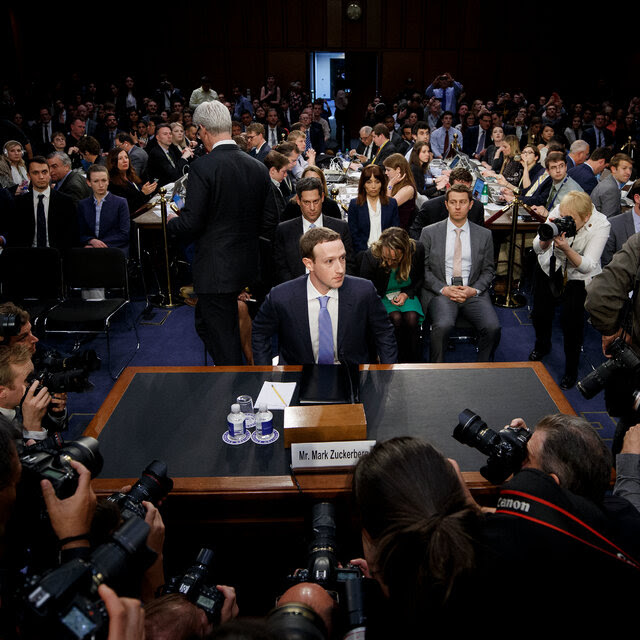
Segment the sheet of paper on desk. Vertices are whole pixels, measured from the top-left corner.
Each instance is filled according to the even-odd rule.
[[[293,382],[287,383],[265,381],[259,394],[258,397],[254,403],[254,407],[259,407],[261,403],[266,403],[269,410],[281,410],[290,405],[291,399],[295,390],[297,383]]]

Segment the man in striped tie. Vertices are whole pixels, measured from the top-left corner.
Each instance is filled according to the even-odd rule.
[[[366,334],[373,336],[380,362],[387,364],[397,362],[397,346],[392,325],[372,283],[366,280],[346,275],[346,251],[339,233],[323,227],[308,229],[300,241],[302,260],[309,273],[274,287],[268,295],[253,323],[252,342],[255,364],[268,365],[272,363],[272,336],[278,335],[279,364],[333,364],[342,361],[353,363],[366,363],[371,361]]]

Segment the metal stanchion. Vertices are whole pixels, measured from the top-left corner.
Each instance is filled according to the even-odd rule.
[[[167,228],[167,208],[166,189],[162,186],[159,191],[160,195],[160,204],[162,225],[164,248],[167,288],[167,293],[165,297],[163,294],[164,302],[165,303],[154,305],[160,308],[167,309],[171,309],[179,306],[183,303],[173,301],[172,288],[168,247]]]

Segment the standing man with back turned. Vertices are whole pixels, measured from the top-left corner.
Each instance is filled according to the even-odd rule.
[[[231,137],[231,118],[228,110],[219,100],[200,104],[194,112],[193,121],[197,126],[200,137],[209,153],[193,162],[189,175],[185,206],[180,215],[170,214],[169,232],[187,242],[195,241],[195,259],[193,264],[194,288],[198,296],[196,311],[196,329],[216,365],[242,365],[242,355],[238,322],[237,297],[241,290],[255,281],[258,275],[260,229],[270,224],[276,225],[277,219],[270,194],[271,186],[269,175],[266,167],[240,150]]]

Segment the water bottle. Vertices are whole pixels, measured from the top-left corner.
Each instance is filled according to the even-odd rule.
[[[482,205],[487,205],[489,201],[487,184],[485,183],[482,190],[480,201]]]
[[[248,430],[255,428],[255,415],[252,397],[248,395],[241,395],[237,397],[236,402],[239,404],[241,412],[244,414],[245,420],[245,428]]]
[[[274,430],[273,423],[273,414],[268,409],[266,404],[262,403],[259,407],[259,411],[256,416],[256,438],[259,440],[265,440],[271,438]]]
[[[227,415],[227,420],[229,437],[231,440],[238,441],[244,437],[246,432],[245,421],[245,416],[240,410],[240,405],[236,403],[231,405],[231,413]]]

